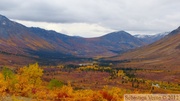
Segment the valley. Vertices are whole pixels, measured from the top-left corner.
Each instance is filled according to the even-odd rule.
[[[180,57],[179,59],[180,51],[180,27],[170,32],[165,32],[161,34],[145,36],[133,35],[123,30],[109,33],[99,37],[89,38],[70,36],[51,30],[47,30],[35,27],[27,27],[19,23],[10,20],[6,17],[0,14],[0,83],[0,98],[11,96],[15,96],[14,100],[19,97],[26,97],[34,100],[61,101],[112,101],[119,101],[123,100],[123,94],[180,94]]]

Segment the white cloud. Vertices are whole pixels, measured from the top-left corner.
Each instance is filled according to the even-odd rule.
[[[107,33],[109,33],[113,31],[116,31],[108,28],[106,28],[97,24],[93,24],[81,23],[55,23],[39,22],[26,21],[18,20],[13,20],[15,21],[25,25],[29,27],[39,27],[49,30],[54,30],[58,32],[72,36],[76,36],[89,37],[94,37],[101,36]]]
[[[145,33],[145,34],[154,33],[164,32],[172,30],[176,28],[180,25],[180,18],[179,20],[180,15],[179,10],[180,12],[180,1],[178,0],[120,0],[27,0],[0,0],[0,13],[12,19],[30,21],[35,23],[31,23],[34,27],[34,24],[40,25],[35,22],[46,22],[50,24],[46,26],[52,26],[51,28],[58,30],[56,31],[66,32],[70,34],[75,34],[82,33],[79,35],[87,36],[95,35],[100,36],[100,34],[93,30],[100,30],[100,32],[108,32],[112,30],[122,30],[134,32]],[[67,27],[63,29],[59,28],[59,24],[61,27],[65,26]],[[79,26],[81,27],[79,29],[75,28]],[[90,29],[84,29],[88,27]]]

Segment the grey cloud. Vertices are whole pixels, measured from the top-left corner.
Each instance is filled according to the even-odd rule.
[[[178,0],[121,0],[27,0],[0,0],[0,12],[6,16],[13,19],[33,21],[53,22],[56,23],[97,23],[103,26],[113,29],[118,30],[141,31],[167,31],[175,28],[180,25],[179,15],[180,7],[180,1]]]

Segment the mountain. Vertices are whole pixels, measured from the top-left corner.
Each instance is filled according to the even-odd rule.
[[[47,31],[43,29],[37,28],[30,28],[31,32],[35,33],[40,37],[52,44],[57,50],[56,51],[60,50],[61,52],[65,52],[75,56],[83,57],[87,57],[104,56],[112,56],[127,50],[142,46],[145,44],[138,39],[129,34],[129,33],[122,31],[110,33],[104,36],[93,38],[72,37],[70,36],[64,35],[60,35],[56,32],[52,31]],[[113,38],[114,37],[116,38]]]
[[[100,57],[113,56],[128,50],[131,49],[145,45],[142,41],[135,37],[124,31],[114,32],[100,37],[92,38],[87,38],[68,36],[51,30],[47,30],[39,28],[31,27],[30,28],[16,22],[10,20],[4,16],[0,15],[0,56],[1,54],[0,60],[5,61],[1,64],[20,64],[42,60],[62,60],[74,58],[80,58],[84,57],[89,58],[100,56]],[[12,59],[8,57],[13,57],[13,59]],[[21,59],[22,63],[20,61]]]
[[[159,40],[163,38],[171,32],[163,32],[165,33],[161,33],[153,35],[133,35],[138,38],[144,42],[148,44],[150,44]]]
[[[128,63],[126,63],[134,67],[142,67],[162,69],[171,70],[180,70],[179,66],[180,66],[180,46],[180,27],[170,32],[167,36],[156,42],[147,46],[142,47],[134,50],[130,52],[117,56],[110,59],[111,60],[128,60],[132,62]]]
[[[54,48],[57,48],[56,45],[52,44],[50,41],[50,40],[54,40],[54,37],[59,37],[63,38],[70,37],[59,33],[57,33],[53,31],[48,31],[40,29],[40,31],[44,32],[44,34],[40,33],[34,33],[34,32],[33,28],[29,28],[25,26],[15,22],[11,21],[5,17],[3,16],[1,16],[0,19],[0,24],[1,22],[0,29],[0,37],[1,35],[0,42],[0,50],[8,53],[26,55],[32,55],[31,53],[35,52],[34,51],[38,52],[42,50],[46,52],[52,51],[53,50],[54,52],[58,52],[60,51]],[[65,54],[65,50],[61,51],[61,52]],[[45,38],[46,37],[48,38]]]
[[[130,49],[133,49],[139,47],[143,45],[144,45],[146,44],[137,38],[124,31],[116,31],[118,32],[113,32],[105,35],[98,38],[95,38],[99,40],[95,43],[100,47],[104,47],[114,53],[118,53],[119,54],[123,52],[125,52]]]

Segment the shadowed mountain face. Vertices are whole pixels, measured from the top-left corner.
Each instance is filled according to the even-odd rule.
[[[131,49],[144,45],[144,43],[137,38],[131,35],[126,32],[122,31],[110,33],[104,36],[95,38],[85,38],[68,36],[54,31],[41,29],[42,28],[35,28],[33,27],[29,28],[25,26],[15,22],[11,21],[7,18],[4,16],[0,15],[0,51],[2,56],[3,54],[3,57],[13,56],[15,58],[16,56],[26,58],[30,58],[30,60],[37,59],[60,59],[76,57],[93,57],[102,56],[104,57],[109,56],[113,56],[128,50]],[[8,58],[4,58],[5,61],[12,61]],[[24,60],[26,59],[22,59],[20,60]],[[13,60],[14,62],[17,60]]]
[[[36,33],[37,36],[42,38],[42,39],[47,41],[47,42],[52,44],[53,48],[52,51],[59,51],[65,53],[67,53],[74,56],[85,57],[107,56],[111,56],[116,55],[125,51],[144,45],[144,43],[138,39],[127,33],[123,31],[115,32],[111,33],[101,37],[93,38],[88,38],[74,37],[68,36],[52,31],[47,31],[43,29],[37,28],[30,28],[31,32]]]
[[[140,48],[127,53],[121,55],[116,57],[112,58],[112,60],[136,60],[132,62],[130,63],[132,64],[137,67],[137,66],[142,67],[152,67],[154,68],[158,66],[158,68],[161,68],[175,70],[180,70],[179,66],[180,64],[180,44],[180,27],[175,30],[174,30],[168,35],[162,39],[150,45],[146,46]]]
[[[178,28],[172,31],[169,35],[169,36],[173,35],[178,34],[180,33],[180,25]]]
[[[124,31],[120,31],[116,32],[110,33],[101,37],[95,39],[99,40],[96,42],[99,47],[103,47],[114,53],[118,53],[119,54],[125,52],[130,49],[133,49],[139,47],[143,45],[144,45],[146,44],[142,42],[142,41],[135,37]]]

